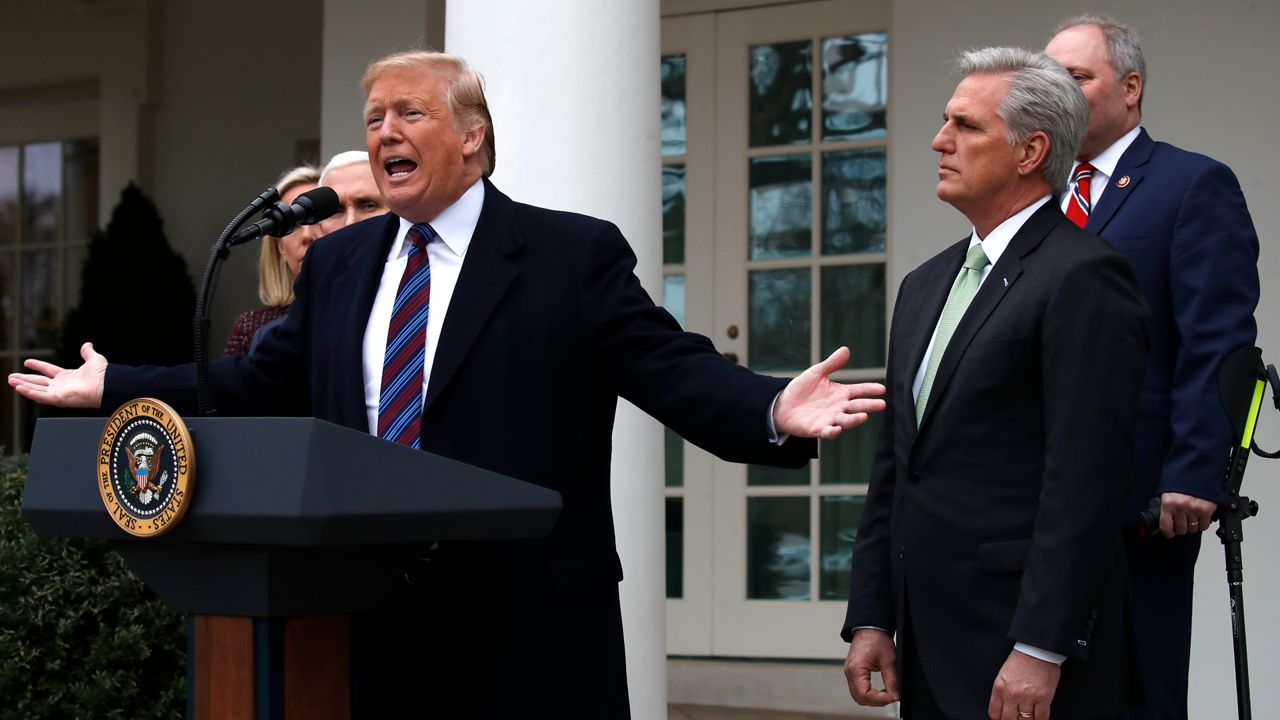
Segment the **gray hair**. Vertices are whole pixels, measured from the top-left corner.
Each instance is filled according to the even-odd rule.
[[[1061,65],[1042,53],[1009,47],[991,47],[966,51],[957,61],[958,68],[966,76],[978,74],[1008,75],[1010,88],[994,112],[1006,123],[1006,139],[1010,144],[1022,141],[1035,132],[1043,131],[1049,139],[1049,148],[1042,172],[1055,194],[1065,190],[1073,163],[1088,127],[1089,109],[1082,92],[1070,75]]]
[[[321,186],[326,186],[325,179],[331,172],[339,168],[359,163],[369,164],[369,153],[365,151],[352,150],[338,153],[331,158],[320,173],[318,183]]]
[[[1094,14],[1082,14],[1066,19],[1055,29],[1055,35],[1065,30],[1079,26],[1094,26],[1100,30],[1105,40],[1108,61],[1118,81],[1132,72],[1136,72],[1142,83],[1142,92],[1139,98],[1139,112],[1145,94],[1147,79],[1146,66],[1139,36],[1132,26],[1121,22],[1109,16]]]

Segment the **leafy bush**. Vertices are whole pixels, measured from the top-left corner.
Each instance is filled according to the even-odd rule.
[[[26,475],[26,459],[0,457],[0,720],[42,718],[180,718],[185,708],[185,621],[169,609],[128,570],[121,558],[102,541],[36,538],[20,512],[20,499]]]

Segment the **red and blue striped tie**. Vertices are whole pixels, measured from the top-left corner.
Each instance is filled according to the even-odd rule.
[[[438,236],[428,224],[422,223],[411,226],[406,238],[411,245],[407,264],[398,289],[388,330],[379,400],[378,437],[418,449],[421,444],[421,424],[426,335],[430,290],[430,266],[426,246]]]
[[[1067,217],[1079,227],[1083,228],[1087,222],[1091,209],[1091,195],[1090,188],[1092,175],[1096,169],[1087,162],[1078,165],[1073,173],[1069,188],[1071,194],[1066,213]]]

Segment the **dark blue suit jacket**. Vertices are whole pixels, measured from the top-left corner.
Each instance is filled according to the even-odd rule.
[[[727,460],[799,467],[817,454],[815,441],[791,440],[780,447],[768,442],[766,423],[770,405],[787,380],[758,376],[725,360],[705,337],[682,332],[672,317],[653,303],[633,273],[636,258],[616,227],[602,220],[515,203],[486,181],[484,205],[442,328],[423,411],[422,449],[560,491],[564,510],[547,540],[440,547],[435,592],[442,596],[429,652],[449,659],[454,678],[482,694],[458,702],[499,715],[619,716],[626,704],[625,676],[617,687],[622,640],[615,588],[623,573],[615,548],[609,483],[613,421],[618,396],[626,398],[686,438]],[[362,374],[362,342],[375,294],[400,219],[390,213],[335,232],[312,245],[295,286],[296,298],[285,321],[264,338],[252,356],[221,359],[211,367],[214,403],[221,415],[307,414],[367,432]],[[192,368],[127,368],[109,367],[104,407],[141,395],[158,396],[187,414],[196,411]],[[584,597],[613,597],[612,609],[579,600]],[[584,707],[597,692],[604,696],[598,709]],[[463,695],[471,691],[455,685],[442,690]]]
[[[1259,244],[1239,183],[1230,169],[1216,160],[1152,140],[1143,129],[1122,157],[1084,229],[1101,236],[1128,258],[1138,277],[1153,320],[1136,440],[1136,477],[1128,511],[1131,519],[1160,492],[1178,492],[1219,501],[1231,431],[1218,394],[1218,372],[1223,358],[1233,350],[1257,342],[1253,312],[1260,298],[1257,265]]]

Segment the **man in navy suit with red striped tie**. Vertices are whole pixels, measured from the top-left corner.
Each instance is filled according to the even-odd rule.
[[[1089,102],[1091,118],[1068,191],[1060,197],[1064,212],[1084,229],[1105,239],[1132,263],[1151,313],[1152,331],[1136,434],[1135,478],[1128,513],[1130,525],[1155,497],[1160,499],[1160,538],[1145,541],[1128,532],[1128,559],[1145,704],[1132,718],[1186,719],[1193,574],[1203,531],[1207,530],[1221,496],[1225,456],[1232,434],[1217,389],[1219,367],[1227,354],[1257,341],[1253,313],[1259,299],[1258,240],[1238,181],[1227,165],[1152,139],[1140,125],[1146,67],[1138,37],[1129,26],[1103,16],[1079,16],[1063,23],[1044,51],[1072,73]]]

